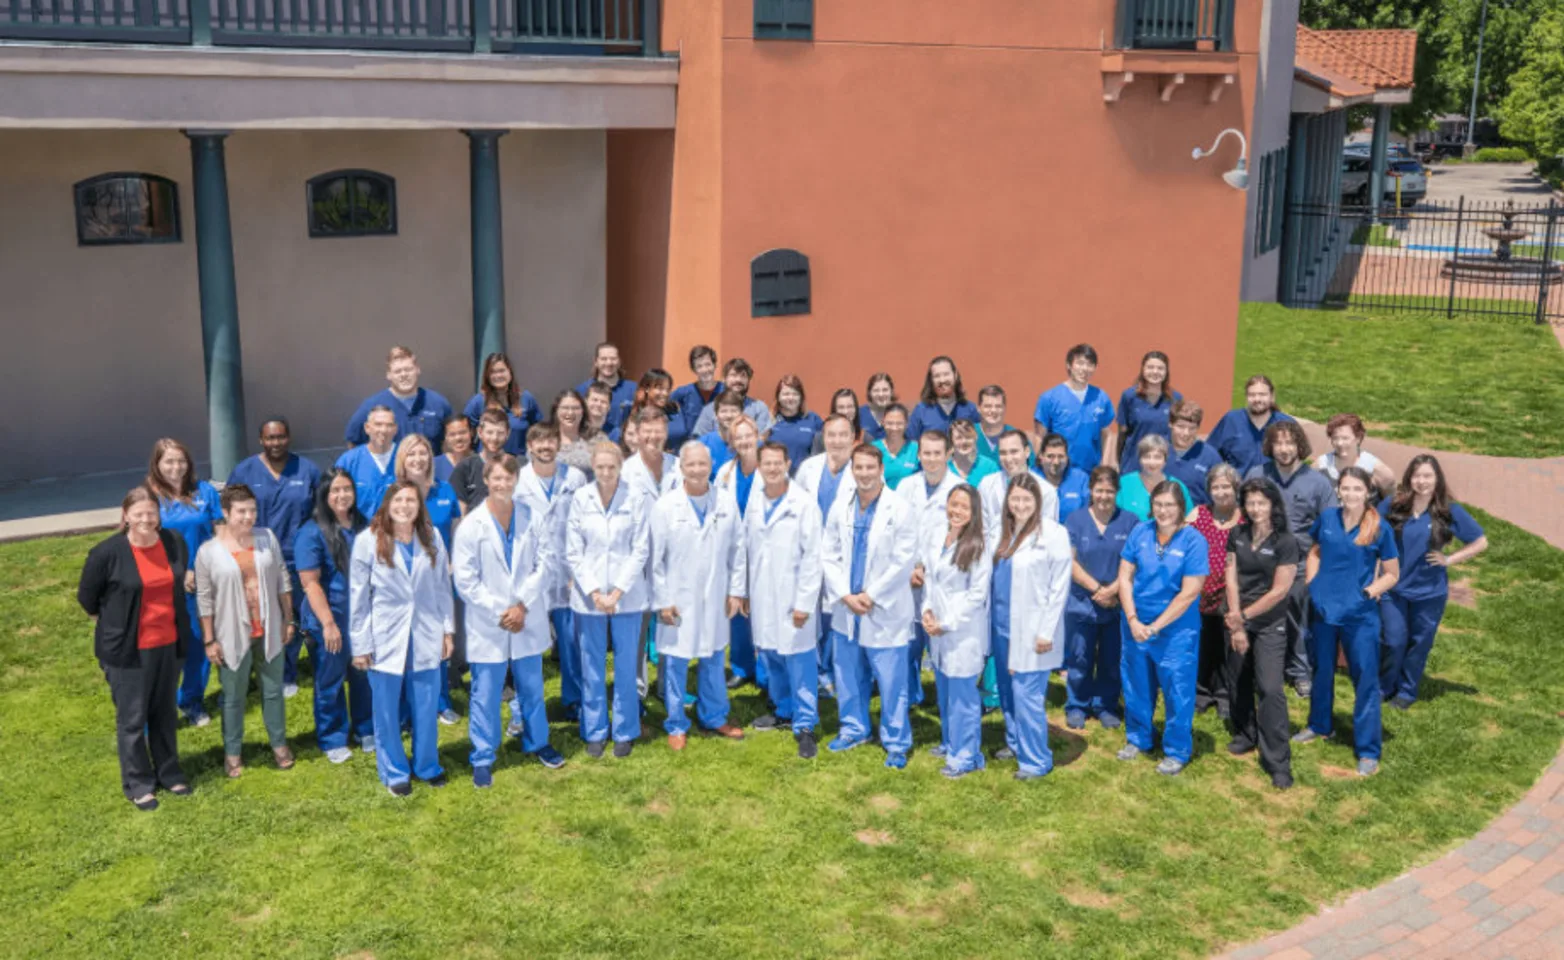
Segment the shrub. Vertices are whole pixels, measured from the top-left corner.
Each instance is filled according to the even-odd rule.
[[[1476,151],[1473,158],[1476,162],[1512,163],[1528,161],[1529,157],[1525,149],[1518,147],[1485,147]]]

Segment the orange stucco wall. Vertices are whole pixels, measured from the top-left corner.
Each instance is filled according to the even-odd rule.
[[[1012,393],[1012,420],[1025,423],[1037,393],[1060,379],[1064,351],[1075,342],[1091,340],[1104,358],[1098,381],[1115,394],[1132,379],[1140,354],[1153,348],[1172,354],[1174,383],[1212,410],[1225,409],[1229,396],[1245,211],[1244,196],[1219,179],[1238,154],[1231,140],[1216,160],[1195,164],[1189,154],[1227,126],[1245,127],[1251,110],[1260,1],[1240,0],[1236,21],[1239,79],[1217,104],[1207,104],[1196,83],[1159,102],[1152,77],[1130,85],[1115,105],[1102,102],[1101,45],[1114,28],[1113,0],[1064,4],[1019,0],[867,0],[817,5],[814,43],[753,41],[751,0],[722,0],[721,40],[713,44],[708,0],[671,0],[664,40],[681,55],[664,356],[681,359],[693,342],[711,342],[723,356],[744,355],[757,368],[760,396],[786,371],[802,374],[817,408],[836,385],[861,386],[873,370],[888,369],[911,399],[930,355],[954,354],[970,388],[999,381]],[[811,257],[814,312],[809,316],[751,319],[747,267],[752,256],[773,247],[795,247]],[[709,261],[711,216],[720,221],[716,268]]]
[[[614,130],[607,133],[607,336],[619,347],[626,370],[641,371],[661,364],[664,339],[663,321],[668,276],[669,228],[674,142],[672,131]]]

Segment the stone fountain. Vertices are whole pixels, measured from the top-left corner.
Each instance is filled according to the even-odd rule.
[[[1512,248],[1513,244],[1531,235],[1531,231],[1515,226],[1517,212],[1511,199],[1500,214],[1501,225],[1481,231],[1495,243],[1494,254],[1463,256],[1458,251],[1453,258],[1445,261],[1441,269],[1441,277],[1464,281],[1503,284],[1536,284],[1546,278],[1549,283],[1564,280],[1564,265],[1556,260],[1514,255]],[[1564,238],[1555,238],[1556,250],[1564,245]]]

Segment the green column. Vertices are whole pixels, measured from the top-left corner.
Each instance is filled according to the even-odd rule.
[[[1378,220],[1378,213],[1383,201],[1387,163],[1388,138],[1391,108],[1389,104],[1381,104],[1377,106],[1372,138],[1371,155],[1370,208],[1373,214],[1373,219]]]
[[[235,272],[224,150],[225,131],[184,131],[191,143],[196,244],[212,476],[223,479],[245,455],[245,417],[240,332],[236,295]]]
[[[471,263],[472,271],[473,342],[475,354],[475,378],[480,374],[483,358],[492,352],[505,352],[504,265],[502,239],[502,221],[499,162],[499,140],[506,130],[470,130],[465,132],[470,142]]]
[[[1306,200],[1305,184],[1309,168],[1310,149],[1307,118],[1294,114],[1291,120],[1291,128],[1286,190],[1286,206],[1282,258],[1280,301],[1284,304],[1291,304],[1298,299],[1303,258],[1303,228],[1309,217],[1302,208]]]

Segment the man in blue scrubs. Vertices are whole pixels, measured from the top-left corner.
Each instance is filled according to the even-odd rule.
[[[1262,448],[1267,429],[1272,423],[1293,422],[1293,418],[1279,410],[1276,405],[1274,383],[1265,375],[1256,375],[1249,378],[1245,387],[1245,408],[1231,410],[1223,416],[1207,438],[1206,443],[1215,449],[1222,458],[1244,476],[1263,462],[1264,455]],[[1295,534],[1300,528],[1293,528]]]
[[[1007,407],[1007,397],[1003,388],[997,385],[987,385],[978,392],[977,408],[979,416],[977,426],[977,454],[998,463],[998,440],[1003,434],[1017,429],[1005,422]]]
[[[315,494],[322,475],[314,463],[291,453],[291,433],[287,419],[277,416],[262,422],[259,436],[262,452],[240,462],[228,476],[227,485],[245,484],[255,495],[258,511],[256,526],[268,528],[277,538],[293,587],[294,623],[299,624],[304,594],[295,565],[294,542],[299,528],[312,517]],[[303,635],[296,632],[285,644],[284,696],[291,697],[297,694],[297,663]]]
[[[689,365],[696,378],[695,382],[680,386],[670,394],[670,401],[679,407],[687,423],[694,424],[705,406],[713,401],[725,388],[725,384],[716,379],[718,354],[709,346],[702,344],[692,348],[689,354]]]
[[[1033,441],[1038,445],[1049,432],[1062,434],[1067,439],[1069,460],[1080,469],[1088,472],[1103,462],[1106,437],[1114,422],[1114,406],[1105,392],[1089,383],[1098,365],[1097,352],[1088,344],[1079,344],[1068,351],[1066,359],[1067,380],[1039,396],[1034,415],[1035,434]]]
[[[413,351],[403,346],[394,346],[388,356],[387,379],[390,387],[365,400],[354,413],[346,428],[345,439],[349,447],[367,443],[366,422],[372,408],[383,406],[393,413],[397,427],[396,440],[411,433],[419,433],[426,437],[435,451],[441,450],[445,421],[455,412],[445,397],[434,391],[418,386],[420,369]]]
[[[609,388],[611,396],[610,407],[602,428],[607,433],[622,425],[633,403],[637,388],[635,381],[624,378],[619,349],[612,342],[603,342],[598,344],[594,353],[593,376],[584,381],[576,387],[576,392],[584,398],[594,382],[601,382]]]
[[[771,427],[771,414],[763,402],[747,396],[753,376],[753,368],[745,359],[734,357],[724,365],[723,373],[725,389],[721,393],[732,393],[743,399],[742,413],[754,421],[762,437]],[[700,438],[717,428],[715,401],[705,405],[696,419],[691,435]]]
[[[939,356],[930,361],[918,404],[911,411],[906,430],[906,437],[915,438],[930,430],[948,434],[952,421],[963,420],[976,423],[980,416],[977,407],[967,399],[961,377],[952,357]]]
[[[1048,434],[1043,438],[1039,463],[1043,477],[1056,491],[1058,503],[1057,520],[1062,524],[1069,515],[1090,503],[1088,473],[1072,465],[1068,453],[1068,441],[1060,434]]]
[[[398,429],[394,411],[385,405],[379,405],[369,411],[365,424],[368,443],[346,450],[337,460],[335,466],[348,472],[355,484],[358,510],[371,520],[378,511],[385,492],[395,480],[394,460],[397,444]]]
[[[1165,469],[1167,475],[1180,481],[1190,493],[1194,506],[1207,505],[1211,502],[1206,486],[1209,469],[1225,461],[1210,444],[1199,439],[1198,434],[1203,418],[1203,409],[1193,400],[1185,399],[1173,404],[1169,414],[1171,449]]]

